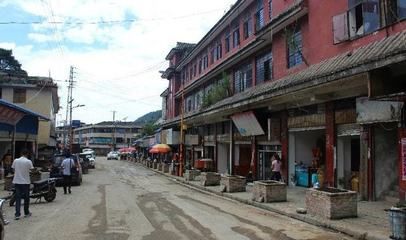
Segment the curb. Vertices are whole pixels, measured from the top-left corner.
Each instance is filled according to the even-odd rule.
[[[208,193],[212,195],[215,195],[227,200],[231,200],[256,207],[265,210],[282,215],[316,226],[342,233],[351,237],[362,240],[381,240],[381,238],[379,237],[368,235],[368,232],[363,232],[363,233],[350,229],[343,227],[338,226],[317,220],[312,218],[305,215],[301,215],[289,213],[251,200],[242,199],[238,197],[232,196],[231,194],[227,193],[218,192],[214,190],[205,188],[204,186],[195,185],[190,182],[183,179],[179,179],[165,173],[159,171],[155,169],[149,168],[140,163],[138,164],[143,167],[161,175],[165,176],[170,179],[179,184],[184,186],[198,191],[204,193]]]

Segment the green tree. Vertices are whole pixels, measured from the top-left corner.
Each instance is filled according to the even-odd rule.
[[[150,122],[148,123],[147,123],[143,126],[142,131],[142,135],[144,136],[153,135],[157,129],[158,127],[158,126]]]
[[[20,75],[27,76],[27,73],[21,68],[21,64],[16,60],[12,54],[12,50],[8,50],[0,48],[0,71],[15,75]]]

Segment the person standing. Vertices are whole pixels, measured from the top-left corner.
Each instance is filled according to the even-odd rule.
[[[16,198],[15,209],[16,209],[15,216],[15,220],[19,220],[21,215],[20,209],[21,207],[21,199],[24,198],[24,213],[25,217],[31,216],[31,212],[29,210],[29,201],[30,203],[29,194],[29,190],[31,181],[30,180],[30,170],[34,168],[31,160],[28,159],[29,151],[25,149],[21,153],[21,157],[14,160],[11,167],[14,169],[14,174],[13,183],[15,187],[16,195],[15,193]]]
[[[64,194],[67,194],[67,190],[71,195],[72,174],[72,168],[76,167],[74,161],[71,157],[70,153],[66,153],[65,157],[66,158],[62,161],[61,166],[63,173],[63,184]]]
[[[9,176],[7,175],[12,173],[11,169],[12,161],[12,155],[10,150],[8,150],[5,155],[4,155],[2,159],[2,163],[4,171],[4,177]]]
[[[273,180],[280,181],[281,179],[281,172],[280,174],[281,168],[281,162],[278,154],[275,153],[272,157],[272,163],[271,167],[272,171],[272,175],[271,179]]]

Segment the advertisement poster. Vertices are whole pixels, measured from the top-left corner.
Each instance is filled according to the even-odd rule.
[[[402,138],[401,141],[401,151],[402,167],[402,180],[405,181],[406,181],[406,138]]]

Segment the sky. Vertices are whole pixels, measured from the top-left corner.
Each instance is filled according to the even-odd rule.
[[[50,76],[58,83],[61,109],[57,115],[57,124],[61,125],[66,115],[67,89],[70,66],[74,67],[75,87],[73,91],[73,106],[84,105],[73,109],[73,118],[86,123],[94,123],[113,120],[113,111],[115,111],[115,121],[132,121],[149,112],[162,109],[162,101],[160,94],[168,87],[168,81],[162,78],[158,71],[167,69],[168,63],[165,59],[170,50],[178,42],[197,43],[226,12],[236,0],[101,0],[0,0],[0,48],[12,49],[14,57],[19,61],[30,76]]]

